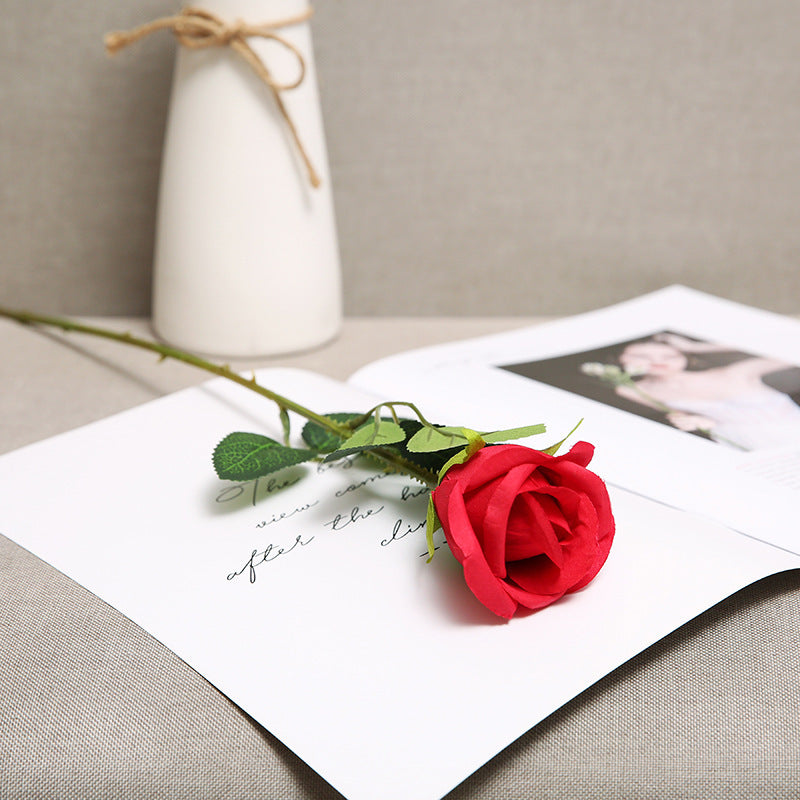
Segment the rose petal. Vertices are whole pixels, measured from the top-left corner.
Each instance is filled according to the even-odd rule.
[[[582,467],[586,468],[593,458],[595,449],[593,445],[584,441],[580,441],[575,443],[567,453],[558,458],[564,461],[570,461]]]
[[[567,593],[583,587],[595,576],[607,558],[614,534],[614,522],[607,490],[601,479],[587,469],[595,448],[586,442],[579,442],[565,455],[552,456],[518,445],[499,445],[484,448],[464,464],[453,467],[433,492],[434,503],[452,553],[463,565],[465,581],[477,599],[496,614],[509,618],[520,605],[533,609],[543,608]]]
[[[465,551],[470,552],[478,545],[475,539],[475,535],[466,516],[466,510],[456,509],[456,515],[461,512],[465,517],[459,521],[451,519],[452,500],[454,495],[461,495],[461,488],[456,481],[443,481],[432,493],[436,513],[447,536],[448,545],[458,561],[463,562],[465,555]]]
[[[607,498],[605,507],[596,503],[593,506],[598,518],[598,546],[594,561],[587,571],[585,576],[570,591],[576,591],[584,587],[593,580],[605,563],[608,557],[615,533],[615,522],[610,507],[610,502]]]
[[[595,577],[606,561],[613,541],[615,530],[615,524],[607,489],[604,482],[598,476],[580,466],[563,464],[563,482],[569,482],[572,487],[586,496],[594,510],[596,517],[596,536],[598,544],[598,549],[593,563],[582,580],[578,582],[572,591],[576,591],[586,585]]]
[[[536,466],[546,463],[552,457],[538,451],[519,445],[486,446],[479,451],[466,463],[452,468],[448,471],[447,476],[456,470],[463,474],[464,493],[470,491],[484,484],[497,479],[508,473],[512,468],[521,464],[528,464]]]
[[[474,534],[469,518],[463,496],[460,491],[450,491],[443,516],[440,515],[446,538],[453,552],[461,563],[464,571],[465,582],[477,599],[494,613],[505,618],[511,618],[516,610],[518,604],[508,596],[501,581],[492,572]]]
[[[548,594],[573,591],[583,581],[597,559],[598,545],[596,538],[596,513],[592,505],[586,497],[566,492],[567,497],[577,504],[578,508],[570,527],[570,534],[560,545],[562,558],[560,566],[552,562],[552,567],[540,559],[533,559],[510,563],[508,570],[508,577],[527,591]]]
[[[596,548],[580,549],[564,553],[563,566],[560,568],[544,556],[508,564],[508,579],[523,589],[533,594],[542,595],[563,594],[573,590],[577,583],[583,578],[595,559]]]
[[[509,594],[506,588],[505,582],[493,575],[485,560],[477,557],[466,558],[463,564],[465,582],[475,596],[481,603],[498,616],[509,619],[513,616],[517,609],[518,604]]]
[[[492,484],[493,490],[482,520],[482,533],[481,538],[485,556],[495,576],[506,577],[506,542],[510,513],[518,494],[520,485],[524,483],[531,469],[529,465],[523,464],[512,468],[506,475]],[[474,522],[479,522],[471,516]]]
[[[562,558],[558,537],[548,516],[537,497],[530,494],[518,495],[517,504],[525,507],[526,513],[523,521],[521,514],[513,517],[508,526],[506,548],[506,557],[509,562],[529,558],[544,554],[560,567]]]
[[[547,607],[564,596],[563,592],[553,594],[529,592],[507,582],[506,589],[510,597],[523,607],[533,610],[538,610]]]

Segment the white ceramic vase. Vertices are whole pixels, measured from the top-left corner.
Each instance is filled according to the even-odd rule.
[[[307,21],[277,30],[302,53],[307,70],[302,85],[281,95],[309,157],[321,179],[321,187],[312,189],[304,164],[269,88],[229,45],[198,50],[178,46],[163,157],[156,236],[153,288],[153,323],[158,336],[178,347],[215,356],[248,357],[292,352],[317,346],[336,335],[341,322],[340,268],[331,189],[309,26]],[[279,21],[307,10],[307,0],[206,0],[201,8],[227,21],[241,20],[251,24]],[[279,83],[291,82],[300,72],[297,57],[276,41],[252,37],[247,40]]]

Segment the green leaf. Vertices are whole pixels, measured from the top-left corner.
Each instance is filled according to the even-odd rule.
[[[225,437],[216,447],[213,454],[213,466],[219,478],[229,480],[240,481],[253,480],[286,467],[307,461],[315,457],[315,451],[287,447],[268,437],[256,433],[234,432]]]
[[[399,442],[405,440],[405,433],[398,423],[382,419],[367,424],[358,429],[354,434],[343,443],[342,449],[360,448],[366,446],[382,446]]]
[[[392,446],[402,457],[418,467],[431,473],[434,477],[445,463],[456,453],[463,449],[463,441],[459,446],[445,450],[427,453],[421,452],[417,453],[411,452],[407,449],[407,440]],[[418,420],[402,419],[400,423],[409,441],[423,426]]]
[[[441,523],[436,512],[432,495],[429,496],[426,517],[426,538],[428,553],[427,564],[432,560],[435,552],[435,547],[433,538],[435,531],[442,527]]]
[[[546,432],[546,428],[544,424],[537,424],[528,426],[497,431],[482,434],[482,437],[486,443],[497,443],[537,435]]]
[[[411,437],[406,446],[409,452],[417,453],[426,452],[434,452],[455,447],[463,447],[467,440],[462,428],[456,427],[438,427],[432,428],[424,425],[418,432]]]
[[[301,435],[304,442],[313,450],[319,453],[329,453],[337,449],[344,439],[327,430],[315,422],[309,421],[304,425]],[[353,412],[338,412],[324,415],[336,423],[346,423],[363,415]]]
[[[403,442],[407,435],[399,424],[381,419],[378,423],[372,422],[361,427],[335,451],[327,456],[325,461],[332,461],[353,454],[367,450]]]

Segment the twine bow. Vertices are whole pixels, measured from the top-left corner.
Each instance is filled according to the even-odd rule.
[[[193,7],[185,7],[176,15],[157,19],[126,32],[122,31],[111,32],[106,35],[104,41],[107,52],[111,55],[152,33],[162,30],[170,30],[181,45],[191,49],[229,46],[246,61],[271,92],[306,168],[311,185],[316,188],[321,182],[301,141],[295,125],[282,100],[281,92],[297,88],[304,81],[306,70],[305,59],[296,46],[276,31],[281,28],[307,21],[313,13],[311,9],[297,15],[269,23],[251,24],[238,20],[228,23],[207,11]],[[262,60],[247,41],[248,37],[257,37],[274,41],[283,46],[296,57],[299,71],[295,80],[285,83],[280,83],[276,81]]]

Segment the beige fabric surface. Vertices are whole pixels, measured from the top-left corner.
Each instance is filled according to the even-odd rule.
[[[800,4],[789,0],[674,0],[658,3],[515,0],[490,5],[456,0],[318,0],[313,30],[339,227],[347,313],[353,314],[531,314],[575,312],[676,281],[780,311],[796,313],[800,287]],[[0,2],[0,296],[7,302],[75,313],[147,313],[158,175],[174,45],[164,33],[108,61],[102,50],[101,35],[175,10],[172,0]]]
[[[246,716],[162,645],[101,601],[5,538],[0,530],[0,796],[5,800],[148,800],[177,797],[192,800],[331,800],[340,796],[273,737]],[[447,800],[535,797],[544,800],[621,800],[662,799],[794,800],[800,776],[800,571],[770,577],[734,595],[620,668],[533,729],[451,793]],[[204,374],[105,341],[42,335],[0,320],[0,452],[201,381]],[[324,348],[289,359],[273,359],[259,363],[301,366],[342,378],[359,365],[395,350],[516,327],[524,320],[431,320],[412,325],[410,320],[348,320],[341,338]],[[119,320],[119,329],[147,330],[143,321]]]

